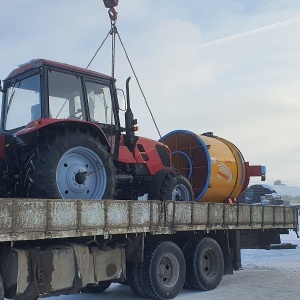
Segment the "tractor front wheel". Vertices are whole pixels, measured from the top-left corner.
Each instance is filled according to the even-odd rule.
[[[26,183],[28,188],[28,192],[27,196],[33,198],[52,198],[75,199],[113,199],[115,186],[114,169],[111,158],[106,148],[101,144],[99,140],[88,133],[72,130],[62,130],[49,135],[45,136],[43,140],[38,144],[27,165],[27,178]]]
[[[182,174],[173,172],[169,172],[171,173],[167,173],[162,182],[160,189],[160,199],[163,200],[184,201],[193,201],[193,192],[192,187],[189,181]]]

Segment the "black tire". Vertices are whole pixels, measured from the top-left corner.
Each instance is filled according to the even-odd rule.
[[[131,263],[127,264],[126,272],[127,282],[134,294],[135,294],[140,297],[146,298],[150,298],[149,297],[147,293],[143,278],[143,276],[142,263]]]
[[[183,246],[182,249],[183,254],[185,258],[186,264],[186,266],[189,259],[190,259],[189,254],[190,247],[191,245],[194,241],[194,239],[190,239],[186,241]],[[193,288],[188,284],[186,280],[185,281],[184,288],[189,289]]]
[[[80,291],[83,293],[101,293],[103,292],[109,288],[111,284],[111,281],[104,281],[94,284],[89,284],[84,288]]]
[[[212,238],[207,237],[200,240],[196,240],[190,245],[189,249],[189,253],[186,261],[187,267],[187,272],[186,281],[189,286],[194,289],[206,291],[215,289],[220,283],[222,279],[224,272],[224,263],[223,254],[221,249],[218,243]]]
[[[1,275],[0,276],[0,300],[4,300],[4,287]]]
[[[46,136],[36,147],[26,166],[27,172],[27,177],[25,181],[27,188],[27,197],[34,198],[53,198],[76,199],[112,199],[114,195],[115,185],[114,169],[111,157],[105,148],[98,139],[87,133],[77,130],[66,129],[55,132]]]
[[[166,240],[165,242],[153,243],[146,245],[143,267],[143,280],[146,287],[147,295],[152,299],[173,299],[179,294],[183,287],[186,273],[186,268],[183,254],[180,248],[174,243]]]
[[[162,182],[160,189],[160,200],[186,201],[194,201],[193,196],[193,192],[192,187],[190,183],[187,178],[185,178],[182,174],[173,172],[169,172],[171,173],[167,173]]]

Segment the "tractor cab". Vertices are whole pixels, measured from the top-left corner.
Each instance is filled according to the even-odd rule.
[[[39,135],[53,126],[60,127],[79,127],[92,132],[99,136],[101,141],[111,150],[114,159],[118,159],[118,144],[121,135],[121,131],[118,113],[119,109],[117,95],[121,96],[125,94],[116,91],[115,81],[112,77],[96,72],[65,64],[42,59],[36,59],[20,66],[10,73],[8,77],[4,80],[2,106],[1,133],[10,139],[12,135],[17,136],[30,148],[34,146]]]
[[[91,71],[67,65],[46,60],[39,59],[28,62],[12,72],[4,82],[3,92],[3,98],[2,121],[1,127],[3,132],[17,132],[27,126],[31,126],[32,122],[42,119],[48,119],[48,123],[57,120],[70,120],[91,122],[98,124],[105,132],[109,129],[114,131],[119,130],[118,107],[114,85],[114,81],[111,77]]]

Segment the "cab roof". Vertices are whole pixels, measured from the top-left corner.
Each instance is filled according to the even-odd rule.
[[[28,71],[31,70],[45,66],[47,66],[57,68],[64,70],[70,71],[87,75],[98,77],[104,77],[108,79],[112,79],[113,78],[109,76],[98,72],[83,68],[63,63],[53,61],[44,59],[34,59],[24,64],[20,65],[10,73],[6,79],[6,80]]]

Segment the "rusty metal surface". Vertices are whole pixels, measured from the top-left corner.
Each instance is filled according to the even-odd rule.
[[[107,235],[146,232],[154,234],[168,234],[176,231],[199,230],[250,229],[271,229],[275,228],[298,229],[298,218],[297,207],[247,205],[243,204],[235,205],[214,203],[142,201],[129,201],[111,200],[101,201],[79,200],[52,200],[30,199],[0,199],[0,241],[33,240],[38,239],[72,237],[99,235]]]

